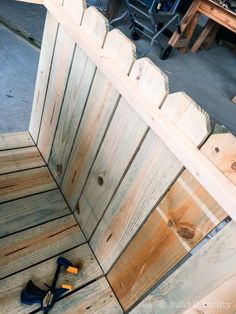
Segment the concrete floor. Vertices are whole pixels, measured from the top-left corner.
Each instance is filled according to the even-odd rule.
[[[24,39],[28,38],[30,42],[40,45],[42,38],[46,9],[42,6],[34,5],[17,2],[13,0],[1,0],[0,3],[0,89],[0,132],[11,132],[27,130],[29,125],[34,89],[40,50],[36,47]],[[4,25],[10,26],[10,29]],[[19,36],[19,32],[23,37]]]
[[[27,4],[22,2],[18,2],[14,0],[0,0],[0,21],[4,22],[8,24],[25,35],[26,37],[31,38],[37,43],[40,44],[42,38],[46,11],[44,7],[36,4]]]
[[[232,132],[236,135],[236,106],[231,103],[231,99],[236,93],[236,60],[235,55],[228,49],[215,45],[208,51],[200,50],[197,54],[189,53],[185,55],[180,55],[177,51],[173,51],[172,55],[164,62],[158,58],[160,50],[156,45],[147,56],[149,57],[169,76],[171,92],[184,91],[188,93],[197,103],[209,113],[213,121],[224,125]],[[39,54],[37,50],[14,33],[1,26],[0,29],[0,59],[1,63],[0,70],[0,132],[6,132],[24,130],[28,129],[36,73]],[[0,0],[0,18],[2,17],[19,30],[37,42],[41,41],[45,11],[41,6],[21,3],[10,0]],[[144,50],[149,43],[148,40],[141,39],[136,42],[138,52]],[[129,23],[125,22],[116,25],[129,35],[131,30],[128,30]]]
[[[150,58],[153,62],[167,74],[169,78],[170,90],[171,93],[184,91],[201,107],[209,114],[213,122],[223,125],[236,135],[236,106],[231,101],[232,97],[236,94],[236,54],[227,48],[215,44],[210,50],[200,50],[196,53],[188,52],[187,54],[181,55],[178,51],[174,49],[168,59],[164,61],[159,58],[160,52],[160,46],[154,45],[152,49],[146,56]],[[150,43],[148,39],[142,37],[137,41],[135,41],[138,57],[146,50]],[[129,22],[117,22],[115,26],[121,29],[126,35],[130,37]],[[169,39],[162,35],[161,40],[162,44],[166,44]]]
[[[34,87],[39,55],[39,51],[38,51],[20,38],[6,28],[0,25],[0,131],[1,133],[27,130],[28,128],[32,104]]]

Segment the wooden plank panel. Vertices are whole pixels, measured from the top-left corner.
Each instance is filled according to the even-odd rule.
[[[0,175],[6,173],[17,171],[34,168],[44,166],[45,164],[37,148],[35,147],[30,147],[28,148],[23,148],[11,150],[4,151],[0,152]]]
[[[203,145],[202,151],[204,155],[209,156],[210,159],[219,170],[235,185],[236,179],[236,137],[229,133],[224,134],[214,134],[208,139],[209,146]]]
[[[21,230],[35,226],[71,213],[59,190],[58,189],[47,192],[38,194],[20,199],[1,204],[0,205],[0,237],[2,237]]]
[[[132,241],[116,263],[108,275],[108,279],[121,303],[126,310],[143,295],[149,289],[172,267],[189,251],[197,244],[217,225],[228,216],[215,201],[191,175],[186,169],[177,180]],[[216,134],[211,136],[202,149],[204,153],[220,170],[224,172],[229,179],[236,185],[236,170],[232,169],[232,165],[236,160],[236,138],[229,134]]]
[[[181,259],[186,254],[188,250],[181,242],[169,226],[156,209],[151,215],[147,222],[143,226],[131,243],[112,268],[107,277],[118,299],[125,310],[129,308],[151,287],[170,269],[175,262]]]
[[[185,53],[187,52],[189,47],[188,46],[191,39],[196,28],[200,15],[201,14],[197,12],[192,19],[192,20],[189,24],[184,35],[184,37],[181,42],[186,41],[186,46],[181,47],[179,50],[179,52],[184,54]],[[180,44],[180,41],[178,41],[178,44]],[[175,48],[177,48],[177,45],[175,45]]]
[[[44,224],[21,232],[4,238],[0,239],[0,278],[7,276],[31,266],[44,260],[81,244],[85,242],[85,239],[73,216],[70,215]]]
[[[233,32],[236,32],[236,25],[235,21],[236,15],[232,10],[227,10],[213,2],[205,1],[201,1],[198,10],[200,12],[209,18],[215,21],[221,25],[229,29]]]
[[[45,101],[43,114],[38,141],[38,147],[46,162],[48,162],[49,156],[55,133],[62,102],[73,57],[75,46],[74,42],[61,26],[59,26],[55,47],[48,86]],[[80,25],[84,9],[84,5],[82,0],[64,0],[63,6],[75,19],[77,27]]]
[[[236,226],[235,222],[231,222],[193,256],[187,261],[169,277],[148,295],[138,306],[133,309],[130,313],[135,314],[171,314],[175,313],[178,314],[183,313],[187,305],[196,303],[230,278],[236,274],[235,270],[236,258],[236,243],[235,239],[236,235]]]
[[[148,126],[143,121],[126,102],[122,97],[119,103],[98,155],[92,168],[83,192],[79,201],[79,219],[80,225],[88,240],[93,232],[108,204],[120,181],[124,173],[128,167],[142,140],[148,130]],[[140,89],[150,97],[156,105],[160,107],[168,91],[168,78],[156,66],[147,59],[143,59],[137,62],[130,75],[133,80],[135,80]],[[102,185],[99,180],[103,179]]]
[[[207,314],[235,314],[236,308],[236,275],[234,275],[218,287],[207,296],[196,303],[193,307],[186,311],[184,311],[184,314],[198,314],[202,313]]]
[[[49,161],[49,167],[52,172],[54,177],[60,186],[66,168],[75,137],[83,111],[94,76],[96,68],[94,64],[90,61],[84,52],[78,47],[76,49],[68,82],[61,112]],[[85,11],[83,18],[82,25],[95,39],[100,46],[103,45],[107,32],[108,26],[103,15],[98,12],[94,7],[91,7]]]
[[[128,171],[97,228],[90,242],[93,249],[104,271],[107,272],[135,234],[140,226],[163,196],[167,190],[183,169],[182,165],[157,136],[152,130],[150,130],[133,162]],[[206,137],[209,133],[209,117],[188,97],[185,94],[179,93],[175,95],[169,95],[165,103],[162,108],[163,112],[186,134],[191,138],[194,143],[199,145]]]
[[[79,129],[77,135],[62,185],[62,190],[71,208],[74,209],[82,190],[100,144],[106,131],[108,124],[120,98],[119,94],[109,81],[108,82],[101,72],[97,71],[94,80]],[[119,63],[120,67],[127,73],[129,72],[135,58],[134,55],[134,44],[126,38],[119,30],[114,30],[108,33],[104,46],[104,51],[108,52],[108,58]]]
[[[46,18],[43,37],[42,42],[42,46],[41,50],[35,87],[33,103],[30,122],[29,129],[31,136],[37,144],[40,126],[44,105],[45,98],[47,90],[48,82],[50,74],[51,65],[54,51],[55,43],[57,36],[58,25],[58,21],[48,12]],[[57,4],[61,4],[64,0],[57,0]]]
[[[56,261],[58,257],[54,257],[47,261],[43,262],[24,271],[18,273],[2,280],[1,279],[0,292],[0,301],[2,313],[28,313],[40,307],[37,304],[31,306],[20,304],[20,295],[21,291],[25,286],[29,280],[33,280],[35,284],[44,289],[45,288],[44,283],[51,284],[56,268]],[[73,286],[73,289],[76,289],[95,279],[102,275],[102,272],[92,252],[87,244],[84,244],[63,254],[62,256],[70,260],[75,265],[82,265],[81,271],[75,276],[62,271],[59,277],[58,286],[59,286],[63,283],[67,283]]]
[[[73,313],[104,314],[119,314],[123,313],[121,308],[105,278],[104,277],[94,282],[75,293],[58,302],[52,310],[51,313],[61,313],[66,314]]]
[[[204,42],[207,37],[213,30],[216,24],[215,22],[209,19],[203,29],[201,33],[197,39],[194,43],[191,49],[192,52],[196,53],[201,46]]]
[[[160,110],[144,95],[140,92],[132,80],[119,68],[119,64],[114,62],[108,58],[106,53],[79,27],[73,26],[73,18],[56,5],[54,0],[45,0],[45,5],[56,17],[79,45],[113,85],[134,109],[161,139],[165,144],[176,156],[182,163],[204,187],[211,195],[227,212],[233,219],[236,219],[235,202],[236,187],[200,152],[186,135],[171,121],[166,117],[164,113]],[[221,193],[217,192],[221,189]]]
[[[57,186],[50,173],[47,167],[40,167],[42,168],[37,168],[13,173],[0,175],[0,203],[1,203],[18,198],[38,193],[57,188]]]
[[[0,151],[3,150],[5,150],[19,148],[34,146],[36,146],[35,145],[29,133],[27,132],[19,132],[15,133],[8,133],[0,134]]]

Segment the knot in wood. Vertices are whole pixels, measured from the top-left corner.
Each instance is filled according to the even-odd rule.
[[[179,227],[181,228],[177,231],[180,236],[187,239],[192,239],[195,235],[195,231],[193,229],[186,227]]]
[[[174,224],[174,222],[170,219],[169,218],[167,225],[168,223],[168,227],[172,227]]]
[[[103,177],[99,176],[98,179],[98,183],[101,187],[104,183],[104,181]]]
[[[62,173],[62,168],[63,170],[62,164],[57,164],[57,167],[56,167],[58,175],[61,175]]]
[[[231,166],[232,170],[236,170],[236,162],[233,162]]]

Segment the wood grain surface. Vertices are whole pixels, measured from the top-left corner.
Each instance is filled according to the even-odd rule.
[[[26,197],[16,200],[1,204],[0,205],[0,237],[2,237],[19,231],[28,228],[35,226],[60,217],[71,213],[59,190],[58,189]]]
[[[74,53],[75,45],[69,34],[66,33],[62,26],[59,26],[55,47],[50,73],[50,78],[48,84],[45,101],[38,142],[38,147],[46,162],[48,162],[50,152],[54,137],[63,99],[66,86]],[[75,19],[77,27],[80,25],[84,9],[84,5],[82,1],[72,0],[64,0],[63,5],[66,11],[70,13]]]
[[[52,149],[49,161],[49,167],[59,185],[60,185],[65,172],[68,161],[82,115],[93,80],[96,69],[95,65],[91,62],[83,51],[77,46],[73,60],[71,69],[60,115]],[[102,47],[108,30],[108,25],[105,20],[104,16],[99,13],[94,7],[90,7],[84,14],[82,23],[82,27],[95,39],[100,46]]]
[[[183,169],[182,165],[157,136],[152,130],[150,130],[128,171],[100,222],[90,242],[93,249],[104,271],[107,272],[111,267],[148,216],[164,195]],[[185,134],[191,138],[194,143],[198,145],[203,142],[209,133],[209,117],[188,97],[184,94],[177,94],[168,96],[162,110]]]
[[[55,314],[63,314],[82,313],[95,314],[93,313],[100,314],[119,314],[123,313],[123,312],[115,296],[105,278],[105,276],[80,290],[57,303],[51,312]]]
[[[17,132],[15,133],[6,133],[0,134],[0,151],[3,150],[5,150],[19,148],[34,146],[35,145],[29,133],[27,132]]]
[[[127,101],[130,105],[152,129],[157,135],[181,162],[192,174],[209,193],[227,212],[233,219],[236,219],[236,213],[233,209],[235,204],[236,187],[203,155],[195,146],[187,136],[173,122],[144,95],[138,89],[134,82],[126,74],[120,66],[120,64],[110,60],[107,53],[97,45],[95,41],[80,27],[76,27],[74,17],[56,4],[54,0],[45,0],[45,5],[50,12],[55,16],[64,28],[86,53],[89,57],[108,80]],[[221,193],[217,192],[221,189]]]
[[[235,222],[231,222],[204,246],[169,277],[155,289],[136,307],[130,312],[133,314],[179,314],[185,311],[191,306],[199,301],[208,295],[236,274],[235,270],[236,256],[236,244],[235,240],[236,234],[236,226]],[[223,301],[223,296],[219,297],[218,302]],[[197,313],[202,313],[201,310]],[[229,312],[225,311],[224,314]]]
[[[33,104],[30,121],[29,131],[36,144],[38,141],[38,136],[44,107],[44,103],[47,91],[48,83],[50,75],[52,61],[55,47],[55,43],[57,38],[58,26],[58,22],[48,11],[46,18],[43,36],[38,68],[34,94]],[[62,0],[57,0],[57,3],[60,4],[64,1]]]
[[[0,175],[2,174],[28,169],[40,167],[45,165],[45,164],[37,148],[35,147],[30,147],[26,148],[21,148],[12,150],[0,151]]]
[[[81,244],[85,242],[85,239],[73,216],[70,215],[41,225],[9,236],[4,238],[0,239],[0,278],[2,278],[29,267],[44,260],[54,256]]]
[[[106,131],[113,113],[118,103],[120,96],[116,89],[112,85],[104,76],[100,71],[97,71],[92,85],[83,116],[75,141],[74,145],[62,185],[62,191],[66,198],[71,208],[74,210],[87,178],[90,169],[96,156],[98,149]],[[133,44],[118,30],[114,30],[108,33],[104,46],[104,50],[108,54],[108,58],[113,61],[119,63],[120,68],[126,73],[128,73],[135,59],[134,54],[135,49]]]
[[[123,98],[121,98],[97,157],[92,168],[83,192],[79,201],[79,223],[85,234],[89,240],[94,230],[119,184],[138,150],[140,145],[148,130],[148,127],[136,113],[127,103]],[[148,95],[159,108],[168,93],[168,80],[164,73],[157,68],[149,59],[141,59],[132,70],[130,76],[136,83],[141,90]],[[102,184],[99,180],[103,180]]]
[[[56,268],[56,263],[58,256],[50,259],[35,266],[29,268],[16,274],[2,280],[1,279],[0,292],[1,313],[28,313],[40,307],[38,304],[30,305],[23,305],[20,301],[20,295],[21,291],[26,285],[29,280],[31,280],[38,286],[43,289],[45,289],[44,285],[46,282],[49,286],[52,282]],[[58,282],[58,287],[62,284],[69,284],[73,286],[73,290],[77,289],[102,275],[102,272],[92,252],[87,244],[85,244],[60,255],[68,259],[76,266],[78,266],[80,270],[77,276],[69,274],[63,270],[61,271]]]
[[[145,293],[171,268],[188,252],[196,245],[216,226],[228,215],[206,191],[191,175],[186,169],[180,176],[151,215],[116,263],[108,275],[108,279],[121,303],[125,309],[129,308],[135,302]],[[236,169],[234,170],[232,166],[236,161],[236,139],[230,134],[214,134],[208,140],[201,149],[208,158],[212,162],[236,185]]]
[[[47,167],[38,168],[27,170],[6,174],[0,175],[0,203],[30,195],[50,190],[58,188]]]

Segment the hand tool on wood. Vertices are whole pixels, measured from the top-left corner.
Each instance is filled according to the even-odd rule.
[[[74,267],[72,263],[67,259],[63,257],[59,257],[57,260],[57,267],[51,286],[45,284],[48,289],[46,290],[41,289],[34,284],[31,280],[27,283],[26,287],[22,290],[21,295],[21,303],[31,305],[35,303],[41,303],[41,310],[43,310],[45,314],[47,314],[54,305],[57,300],[66,292],[72,290],[72,286],[63,284],[61,288],[56,288],[57,282],[62,268],[65,268],[69,273],[74,274],[78,274],[78,268]]]

